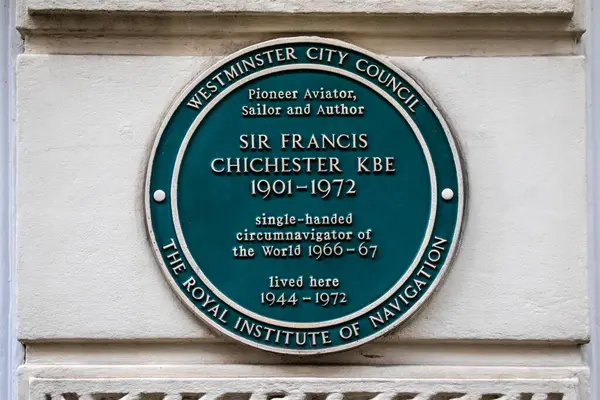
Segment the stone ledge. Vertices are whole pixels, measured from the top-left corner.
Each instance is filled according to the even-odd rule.
[[[332,363],[328,365],[300,365],[247,364],[239,365],[217,364],[197,365],[193,363],[176,365],[155,360],[152,364],[122,363],[116,359],[112,362],[65,364],[55,359],[40,363],[27,362],[18,369],[18,400],[272,400],[284,398],[288,400],[591,400],[589,389],[589,368],[577,362],[560,367],[524,366],[489,366],[485,365],[457,366],[451,363],[437,366],[425,365],[361,366],[344,363]]]
[[[27,0],[27,9],[29,13],[65,13],[72,12],[95,13],[115,12],[126,13],[157,13],[161,12],[184,13],[272,13],[295,14],[305,13],[318,14],[324,13],[337,14],[501,14],[573,14],[575,0],[463,0],[459,1],[429,0],[412,1],[408,0],[381,0],[377,1],[347,0],[328,1],[310,0],[284,0],[280,1],[260,0],[254,1],[232,0],[227,1],[215,0],[196,2],[184,0],[161,1],[157,0]]]

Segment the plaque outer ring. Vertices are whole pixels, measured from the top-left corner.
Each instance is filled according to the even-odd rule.
[[[154,251],[154,255],[160,266],[163,274],[179,298],[189,310],[199,317],[213,330],[252,347],[277,353],[300,355],[310,355],[332,353],[351,349],[362,345],[388,333],[402,324],[422,309],[423,304],[432,296],[446,276],[448,268],[453,262],[458,252],[466,209],[467,186],[465,176],[465,172],[462,167],[463,161],[459,148],[459,144],[453,134],[446,120],[435,103],[415,80],[399,68],[379,55],[344,41],[313,36],[301,36],[275,39],[258,43],[235,52],[228,56],[224,57],[189,82],[178,94],[167,110],[161,117],[152,149],[149,157],[144,188],[144,204],[146,224],[150,242]],[[292,349],[261,344],[229,331],[223,328],[202,312],[187,298],[171,275],[163,257],[153,229],[150,209],[152,198],[150,185],[153,165],[157,149],[166,126],[176,110],[195,86],[225,64],[249,52],[274,45],[300,43],[309,42],[317,44],[336,46],[360,53],[372,58],[387,67],[407,82],[421,97],[436,117],[443,129],[452,152],[454,164],[456,168],[458,204],[456,223],[446,258],[440,266],[441,270],[426,291],[412,307],[396,320],[372,334],[344,344],[331,347],[305,350],[301,349]]]

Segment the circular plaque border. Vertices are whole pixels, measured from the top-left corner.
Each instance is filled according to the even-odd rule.
[[[220,60],[211,66],[185,86],[162,117],[148,162],[144,192],[146,223],[154,254],[167,280],[184,304],[212,328],[236,340],[256,348],[279,353],[303,355],[331,353],[356,347],[383,335],[400,325],[416,313],[437,288],[447,273],[448,265],[452,263],[457,251],[463,226],[463,219],[465,212],[465,187],[462,161],[456,141],[446,121],[433,101],[415,81],[398,67],[369,51],[339,40],[308,36],[275,39],[263,42],[242,49]],[[439,265],[440,271],[418,300],[405,312],[400,317],[374,333],[344,344],[316,349],[296,349],[266,345],[253,341],[222,327],[204,313],[183,293],[178,284],[171,275],[155,236],[151,213],[151,202],[153,197],[150,189],[153,165],[157,149],[168,122],[184,100],[199,83],[227,63],[255,50],[276,45],[302,43],[302,42],[334,46],[350,50],[369,57],[387,67],[408,83],[421,97],[435,116],[443,129],[451,151],[456,170],[458,206],[455,226],[448,251],[443,263]],[[390,298],[408,277],[422,257],[428,241],[424,240],[415,261],[394,287],[379,299],[375,305],[372,304],[350,315],[321,323],[290,323],[289,327],[321,327],[327,325],[334,325],[365,313]],[[197,273],[198,268],[186,247],[182,246],[187,261]],[[417,137],[418,128],[412,119],[402,114]],[[267,322],[277,325],[285,321],[272,320],[263,317]],[[192,128],[202,119],[200,115],[193,120]],[[432,203],[436,201],[438,194],[433,192]],[[193,131],[190,127],[185,137],[188,138]],[[176,192],[176,182],[170,190],[171,193]],[[434,224],[428,223],[428,235]],[[430,160],[430,156],[427,160],[431,176]],[[176,223],[178,239],[181,233]],[[178,161],[183,152],[178,151]],[[431,186],[435,187],[436,183],[433,179]],[[389,102],[396,107],[396,101]],[[271,70],[279,67],[272,67],[266,70]],[[197,274],[204,280],[203,274]],[[435,168],[432,175],[435,179]],[[222,297],[214,296],[222,301]],[[423,152],[428,156],[428,150]],[[212,284],[207,286],[212,290]]]

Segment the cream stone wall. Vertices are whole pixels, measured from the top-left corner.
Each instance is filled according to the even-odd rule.
[[[579,46],[585,18],[583,3],[568,0],[390,1],[220,1],[196,2],[52,0],[21,0],[17,9],[18,26],[25,39],[25,53],[19,57],[17,71],[17,198],[18,338],[26,345],[26,361],[19,374],[19,400],[252,398],[342,399],[589,400],[588,368],[580,347],[589,340],[586,145],[586,61]],[[241,346],[212,332],[180,304],[159,271],[148,243],[142,197],[146,166],[156,130],[167,107],[184,85],[225,54],[263,40],[300,34],[339,38],[379,53],[413,76],[438,104],[460,144],[467,171],[468,201],[463,238],[457,259],[437,293],[410,322],[388,336],[353,351],[325,356],[296,357],[271,354]]]

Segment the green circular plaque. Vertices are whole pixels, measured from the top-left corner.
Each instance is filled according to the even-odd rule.
[[[193,81],[173,104],[158,133],[149,162],[145,192],[148,231],[159,263],[172,287],[190,309],[217,330],[250,345],[271,351],[299,354],[327,353],[357,346],[386,333],[412,315],[437,287],[457,249],[465,203],[463,173],[457,147],[448,127],[434,104],[413,79],[396,67],[366,51],[341,41],[310,37],[271,40],[240,51],[221,61]]]

